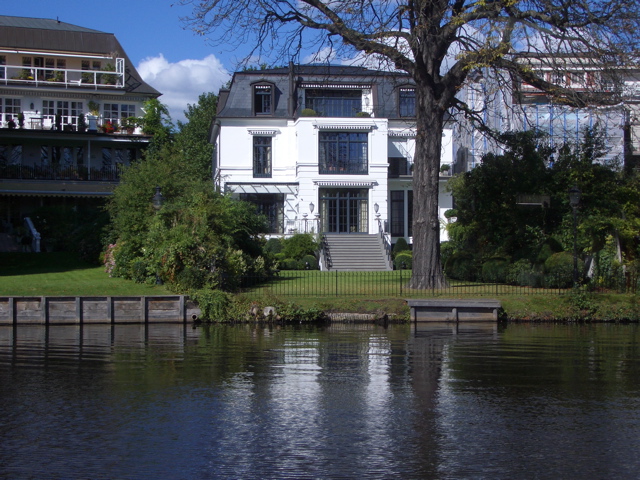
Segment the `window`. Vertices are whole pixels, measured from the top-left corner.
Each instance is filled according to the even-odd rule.
[[[416,92],[414,88],[401,88],[399,91],[399,113],[400,117],[415,117],[416,113]]]
[[[390,191],[390,232],[391,236],[400,237],[404,237],[405,233],[404,200],[404,191],[400,190],[401,191]]]
[[[255,115],[270,115],[274,112],[272,110],[273,100],[273,87],[270,85],[254,85],[254,109]]]
[[[105,121],[109,121],[115,125],[120,124],[122,119],[125,119],[132,116],[135,116],[135,105],[131,104],[109,104],[105,103],[103,106],[103,116]]]
[[[367,174],[368,168],[368,134],[359,132],[320,132],[319,147],[319,174]]]
[[[240,199],[253,203],[256,207],[257,212],[267,217],[268,221],[268,231],[264,233],[283,233],[284,215],[284,194],[241,194]]]
[[[259,177],[270,178],[272,175],[272,137],[258,136],[253,136],[253,177]]]
[[[21,112],[21,100],[12,98],[0,98],[0,120],[7,123],[10,119],[17,123],[17,117]]]
[[[311,88],[305,90],[305,108],[314,110],[318,116],[331,117],[355,117],[357,113],[362,111],[362,89],[321,89]]]
[[[103,117],[105,121],[109,121],[112,123],[117,124],[119,117],[119,105],[115,104],[105,103],[103,106]]]
[[[391,177],[397,177],[401,175],[410,175],[409,166],[406,158],[402,157],[391,157],[387,159],[389,163],[388,176]]]

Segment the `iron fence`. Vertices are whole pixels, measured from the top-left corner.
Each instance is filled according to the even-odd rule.
[[[411,288],[412,271],[404,270],[389,271],[346,272],[340,271],[283,271],[270,278],[245,276],[228,280],[228,289],[257,296],[269,295],[284,296],[315,296],[319,297],[338,296],[405,297],[431,297],[538,295],[563,295],[578,291],[598,293],[637,293],[639,280],[636,275],[622,275],[593,279],[574,287],[563,278],[546,278],[545,285],[539,286],[526,286],[497,283],[467,282],[443,278],[444,287],[439,288],[417,289]],[[438,282],[428,282],[433,285]]]

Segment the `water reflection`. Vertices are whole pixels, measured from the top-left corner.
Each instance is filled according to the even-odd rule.
[[[0,329],[0,478],[358,478],[516,478],[526,471],[531,478],[635,478],[640,462],[635,454],[640,446],[639,333],[635,325],[560,326],[432,325],[382,327],[340,324],[327,327],[258,327],[242,326],[193,328],[180,325],[19,326]]]

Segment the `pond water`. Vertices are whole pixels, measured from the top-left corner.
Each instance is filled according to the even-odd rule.
[[[196,328],[181,325],[43,326],[0,327],[0,479],[42,479],[395,478],[457,479],[470,478],[546,478],[636,479],[640,470],[640,337],[638,325],[446,325],[388,326],[336,324],[323,327],[307,326],[260,328],[253,326],[215,326]]]

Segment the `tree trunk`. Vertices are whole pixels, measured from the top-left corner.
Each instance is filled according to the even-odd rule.
[[[413,176],[413,265],[412,276],[409,287],[413,289],[421,289],[442,288],[447,286],[442,270],[440,252],[440,230],[438,200],[439,196],[439,174],[444,118],[444,113],[437,106],[432,96],[422,88],[418,87],[417,96],[417,129]]]

